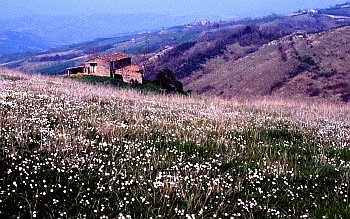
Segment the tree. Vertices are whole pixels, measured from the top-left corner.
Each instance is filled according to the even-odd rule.
[[[185,93],[183,90],[183,85],[180,81],[176,80],[174,72],[167,68],[165,68],[157,73],[156,78],[156,80],[159,86],[162,86],[160,87],[169,91],[181,93]]]
[[[159,85],[163,88],[167,89],[173,86],[176,80],[174,74],[170,69],[166,68],[158,72],[156,76],[157,81]]]

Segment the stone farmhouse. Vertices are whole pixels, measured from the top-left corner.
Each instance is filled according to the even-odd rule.
[[[121,79],[125,82],[130,83],[134,82],[143,83],[143,70],[141,67],[131,64],[131,57],[123,54],[118,53],[116,54],[108,54],[95,56],[88,59],[84,61],[83,65],[70,68],[67,69],[66,72],[69,76],[94,75],[99,76],[103,76]]]

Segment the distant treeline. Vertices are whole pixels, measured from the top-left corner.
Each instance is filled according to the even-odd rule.
[[[68,60],[76,58],[80,56],[79,54],[74,54],[62,55],[58,55],[58,54],[54,56],[49,56],[35,57],[30,59],[29,61],[32,62],[42,62],[55,61],[59,61]]]
[[[107,51],[109,49],[113,48],[113,45],[98,45],[96,46],[92,46],[85,48],[82,52],[82,54],[78,53],[74,53],[65,55],[60,55],[58,54],[54,56],[50,56],[34,57],[29,60],[31,62],[39,62],[58,61],[64,61],[76,58],[82,55],[83,54],[89,55],[103,52]]]

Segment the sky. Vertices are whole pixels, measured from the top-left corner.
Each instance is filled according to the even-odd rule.
[[[250,17],[266,15],[273,13],[284,14],[292,12],[300,9],[323,8],[346,2],[346,0],[341,1],[339,0],[1,0],[0,9],[1,13],[0,18],[9,17],[14,17],[32,15],[74,15],[72,14],[84,15],[98,13],[107,13],[111,14],[122,13],[135,13],[139,14],[146,13],[154,13],[178,16],[185,15],[205,15],[225,17]]]

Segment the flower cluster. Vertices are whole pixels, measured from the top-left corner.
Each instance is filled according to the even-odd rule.
[[[65,218],[73,217],[124,218],[251,218],[258,217],[293,218],[330,218],[341,215],[346,216],[349,211],[349,184],[348,173],[350,166],[349,133],[350,110],[348,106],[332,106],[319,104],[282,102],[274,100],[246,103],[209,98],[170,96],[140,93],[132,90],[118,90],[108,87],[83,84],[69,79],[38,76],[29,76],[18,73],[0,72],[0,215],[44,218],[48,217]]]

